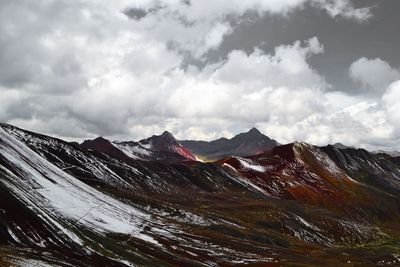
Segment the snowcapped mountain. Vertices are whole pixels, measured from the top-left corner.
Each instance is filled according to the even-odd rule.
[[[252,129],[245,133],[241,133],[230,139],[223,138],[209,142],[201,141],[194,141],[190,140],[184,141],[180,141],[181,144],[186,147],[190,150],[195,154],[199,156],[208,160],[216,160],[224,158],[230,156],[248,156],[257,154],[261,153],[278,145],[278,142],[264,135],[258,130],[256,128],[252,128]]]
[[[101,137],[81,145],[23,130],[7,124],[0,124],[0,266],[218,266],[249,265],[294,266],[300,264],[307,266],[340,266],[347,261],[359,266],[375,266],[386,261],[397,265],[400,215],[400,201],[396,185],[400,164],[398,160],[387,155],[376,155],[357,149],[337,149],[331,146],[322,148],[299,142],[273,148],[253,156],[233,156],[211,163],[189,160],[191,155],[168,133],[136,142],[111,142]],[[251,138],[245,134],[243,139],[251,143]],[[260,136],[253,130],[256,140]]]

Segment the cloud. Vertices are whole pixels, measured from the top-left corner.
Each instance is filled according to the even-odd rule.
[[[324,53],[324,46],[317,37],[277,46],[273,52],[267,53],[256,47],[252,51],[234,50],[214,64],[207,64],[204,54],[215,49],[236,29],[230,22],[249,12],[280,14],[285,16],[311,2],[314,7],[327,11],[329,16],[363,22],[371,17],[370,9],[357,9],[348,1],[286,0],[260,1],[224,1],[220,0],[188,1],[169,0],[161,1],[107,1],[83,0],[35,1],[23,1],[1,1],[0,9],[0,119],[37,131],[69,138],[85,138],[100,135],[122,138],[139,139],[167,129],[176,134],[178,138],[213,139],[223,135],[229,137],[238,132],[256,125],[280,142],[289,142],[298,139],[320,144],[346,140],[351,144],[380,145],[378,140],[392,140],[397,126],[396,103],[390,101],[398,89],[389,89],[382,99],[364,99],[335,92],[320,73],[309,64],[310,59]],[[366,64],[354,64],[354,78],[369,88],[388,87],[387,76],[371,81],[370,73],[380,69],[383,76],[389,68],[378,60],[365,60]],[[182,66],[188,56],[204,61],[205,67]],[[394,75],[388,76],[393,82]],[[389,73],[396,72],[391,67]]]
[[[319,145],[324,145],[331,143],[341,142],[347,145],[366,148],[372,150],[395,150],[400,148],[400,106],[397,100],[400,96],[400,81],[395,81],[387,88],[382,97],[361,99],[360,97],[348,95],[342,92],[328,92],[318,97],[322,107],[318,111],[292,123],[285,123],[278,119],[265,122],[258,123],[258,127],[264,131],[276,136],[282,142],[290,142],[294,140],[303,140],[307,142]]]
[[[385,93],[382,98],[389,118],[392,123],[398,128],[400,134],[400,105],[399,101],[400,97],[400,80],[392,83],[389,87]]]
[[[353,99],[354,103],[333,113],[329,113],[329,108],[323,104],[324,108],[317,112],[293,124],[282,123],[278,120],[274,122],[259,123],[259,127],[266,132],[271,133],[275,136],[279,136],[281,142],[291,142],[294,140],[303,140],[312,144],[321,145],[332,144],[337,142],[341,142],[347,145],[367,148],[372,150],[376,150],[384,148],[392,150],[393,147],[388,148],[393,140],[393,128],[391,124],[388,120],[384,109],[376,102],[361,102],[357,99]],[[341,98],[347,98],[347,102],[351,102],[351,96],[342,95]],[[325,101],[332,96],[325,95]]]
[[[231,33],[232,32],[232,28],[228,24],[224,24],[218,23],[209,31],[205,37],[205,46],[207,50],[210,49],[215,49],[219,47],[223,40],[224,36]]]
[[[303,8],[306,3],[311,3],[316,7],[327,11],[328,14],[333,17],[341,17],[358,21],[364,21],[370,19],[372,16],[370,7],[357,8],[352,4],[351,0],[270,0],[266,1],[258,0],[250,0],[244,1],[236,0],[232,0],[228,2],[224,0],[208,0],[196,1],[161,0],[157,1],[138,1],[131,10],[137,11],[138,9],[145,10],[159,11],[166,15],[173,15],[179,17],[184,17],[187,21],[191,22],[213,20],[217,18],[223,18],[229,15],[241,16],[249,11],[255,11],[259,13],[283,14],[285,15],[294,10],[299,8]]]
[[[242,51],[233,51],[228,55],[228,59],[221,68],[215,72],[214,78],[231,83],[236,84],[241,82],[259,84],[253,86],[274,86],[303,87],[314,87],[312,86],[322,87],[326,86],[324,79],[314,70],[310,66],[306,60],[313,55],[323,53],[323,47],[315,36],[314,37],[305,42],[305,47],[301,46],[301,42],[297,41],[292,45],[283,45],[275,48],[275,55],[264,54],[260,49],[255,49],[253,53],[247,55]]]
[[[261,17],[266,14],[270,14],[286,16],[292,12],[304,8],[308,2],[315,8],[326,11],[327,14],[333,18],[341,18],[358,22],[364,22],[369,20],[373,16],[369,7],[361,8],[356,8],[350,0],[270,0],[266,1],[260,0],[249,0],[245,1],[237,0],[232,0],[228,2],[225,0],[213,0],[191,1],[165,0],[153,1],[146,0],[139,1],[124,9],[124,13],[130,18],[136,21],[135,27],[142,30],[152,38],[168,43],[174,48],[186,53],[190,54],[197,59],[204,60],[204,56],[209,50],[216,49],[222,42],[225,36],[231,34],[234,30],[233,20],[240,23],[242,16],[248,13],[258,14]]]
[[[284,45],[277,47],[274,55],[263,54],[259,49],[248,55],[241,51],[232,51],[227,60],[223,62],[212,71],[205,70],[198,72],[187,73],[177,72],[163,90],[170,91],[168,99],[166,103],[170,114],[180,117],[204,117],[213,118],[217,113],[220,118],[240,120],[246,122],[253,122],[261,120],[267,120],[275,115],[284,120],[288,120],[307,115],[318,109],[317,96],[328,86],[324,80],[307,62],[307,58],[313,54],[321,53],[323,49],[316,37],[304,42],[304,46],[298,41],[291,45]],[[287,105],[282,105],[285,101]]]
[[[347,0],[314,0],[313,3],[326,11],[330,16],[334,18],[341,17],[347,19],[351,19],[355,20],[359,22],[366,22],[372,18],[371,7],[355,8],[351,1]]]
[[[370,59],[363,57],[352,63],[349,69],[349,74],[352,80],[361,85],[365,90],[364,92],[376,94],[382,94],[391,83],[396,80],[400,79],[400,71],[391,67],[388,62],[381,60],[380,58]]]
[[[137,8],[130,8],[125,10],[124,9],[124,14],[125,14],[130,18],[134,19],[135,20],[139,20],[143,18],[150,13],[150,12],[143,9]]]

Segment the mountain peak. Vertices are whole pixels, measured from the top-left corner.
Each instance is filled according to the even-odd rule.
[[[97,137],[96,139],[90,140],[85,140],[80,146],[86,149],[91,149],[105,154],[118,159],[125,160],[128,158],[125,154],[113,145],[112,142],[102,137]]]
[[[177,145],[178,143],[178,142],[173,135],[173,134],[168,131],[164,131],[161,135],[155,135],[147,140],[153,143],[162,143],[172,145]]]
[[[349,147],[339,142],[336,143],[332,145],[334,146],[334,147],[338,149],[345,149],[349,148]]]
[[[187,159],[194,160],[196,160],[196,156],[186,148],[182,146],[182,144],[176,140],[174,136],[169,132],[168,131],[164,131],[161,135],[153,135],[152,137],[139,141],[140,144],[146,148],[154,151],[171,152],[176,153],[182,156]]]
[[[92,139],[85,140],[80,144],[85,147],[87,146],[91,146],[96,145],[96,146],[101,145],[107,145],[111,144],[111,142],[103,137],[100,137],[102,136],[96,138],[91,140]],[[93,147],[88,147],[91,148]]]
[[[272,141],[268,136],[266,136],[257,129],[258,128],[253,127],[247,132],[241,133],[232,138],[232,140],[238,140],[245,141],[245,140],[253,142],[257,142],[261,140],[265,140]]]
[[[175,140],[175,138],[172,133],[168,132],[170,131],[165,131],[159,136],[161,137]]]
[[[221,158],[232,156],[247,156],[259,154],[265,151],[277,146],[279,143],[260,132],[257,128],[253,127],[248,132],[244,132],[237,135],[230,139],[223,138],[215,140],[210,142],[198,141],[183,141],[182,144],[194,153],[210,160],[223,159]]]
[[[262,135],[262,133],[256,128],[254,127],[250,129],[247,133],[253,135]]]
[[[98,137],[93,140],[90,141],[103,142],[110,142],[110,141],[101,136],[99,137]]]

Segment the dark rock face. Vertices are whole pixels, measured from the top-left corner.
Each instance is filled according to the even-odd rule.
[[[263,134],[255,128],[253,128],[246,133],[242,133],[237,135],[231,139],[222,138],[214,141],[209,142],[201,141],[180,141],[182,145],[186,147],[194,153],[208,160],[216,160],[224,158],[230,156],[248,156],[252,155],[259,154],[276,146],[280,144],[276,141],[271,139]]]
[[[400,202],[395,183],[400,164],[399,160],[386,155],[374,155],[362,150],[338,150],[332,147],[318,147],[298,142],[273,148],[251,156],[232,156],[210,164],[191,160],[172,149],[181,146],[168,132],[139,142],[111,142],[101,138],[79,145],[2,124],[0,128],[0,266],[20,265],[83,266],[232,266],[238,264],[268,266],[340,266],[350,261],[357,266],[373,266],[390,261],[395,266],[399,264],[397,259],[400,236]],[[257,130],[233,138],[249,146],[264,138]],[[364,172],[374,177],[373,182],[363,177]],[[220,143],[232,141],[221,139]],[[381,186],[382,181],[390,186]]]

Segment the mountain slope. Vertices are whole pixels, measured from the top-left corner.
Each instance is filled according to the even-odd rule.
[[[350,196],[353,191],[358,188],[357,183],[353,180],[344,172],[325,154],[319,148],[303,143],[295,143],[276,147],[271,150],[258,155],[244,158],[242,157],[230,157],[219,162],[223,168],[247,183],[251,184],[265,194],[273,197],[303,200],[312,203],[344,203],[350,200]]]
[[[231,139],[222,138],[214,141],[209,142],[201,141],[193,141],[189,140],[185,141],[180,141],[181,143],[195,154],[200,156],[208,160],[216,160],[221,159],[225,157],[232,156],[248,156],[257,154],[261,153],[278,145],[278,142],[264,135],[255,128],[253,128],[246,133],[242,133],[237,135]]]
[[[23,206],[26,210],[23,214],[35,214],[28,217],[36,225],[27,229],[25,224],[18,228],[13,225],[7,225],[7,231],[12,238],[11,242],[23,245],[29,244],[35,248],[56,246],[64,248],[69,247],[81,247],[82,252],[88,249],[96,251],[95,246],[99,240],[105,239],[105,235],[113,233],[124,235],[128,238],[131,233],[139,230],[143,224],[149,220],[149,216],[145,213],[127,205],[98,191],[74,178],[41,157],[16,138],[0,128],[1,151],[0,160],[2,164],[0,170],[1,180],[1,187],[8,192],[8,196],[16,200],[18,206]],[[118,253],[109,247],[111,253],[108,257],[118,262]],[[151,240],[148,235],[140,234],[143,240]],[[42,233],[36,232],[41,228],[46,228]],[[7,215],[10,210],[5,210]],[[107,263],[107,257],[103,260]],[[75,253],[80,255],[79,250]]]
[[[340,266],[349,261],[356,266],[374,266],[382,261],[397,263],[398,242],[400,235],[399,203],[396,197],[356,182],[319,148],[302,143],[281,146],[255,156],[247,157],[232,157],[216,163],[205,163],[186,160],[172,163],[163,161],[146,160],[113,156],[47,136],[26,131],[9,125],[0,124],[0,265],[23,266],[47,265],[59,266],[247,266],[251,264],[273,266]]]
[[[388,192],[398,195],[400,191],[400,159],[384,153],[371,153],[363,149],[348,148],[344,149],[339,149],[332,146],[326,146],[321,149],[342,169],[349,175],[359,181],[370,185],[382,190]]]

